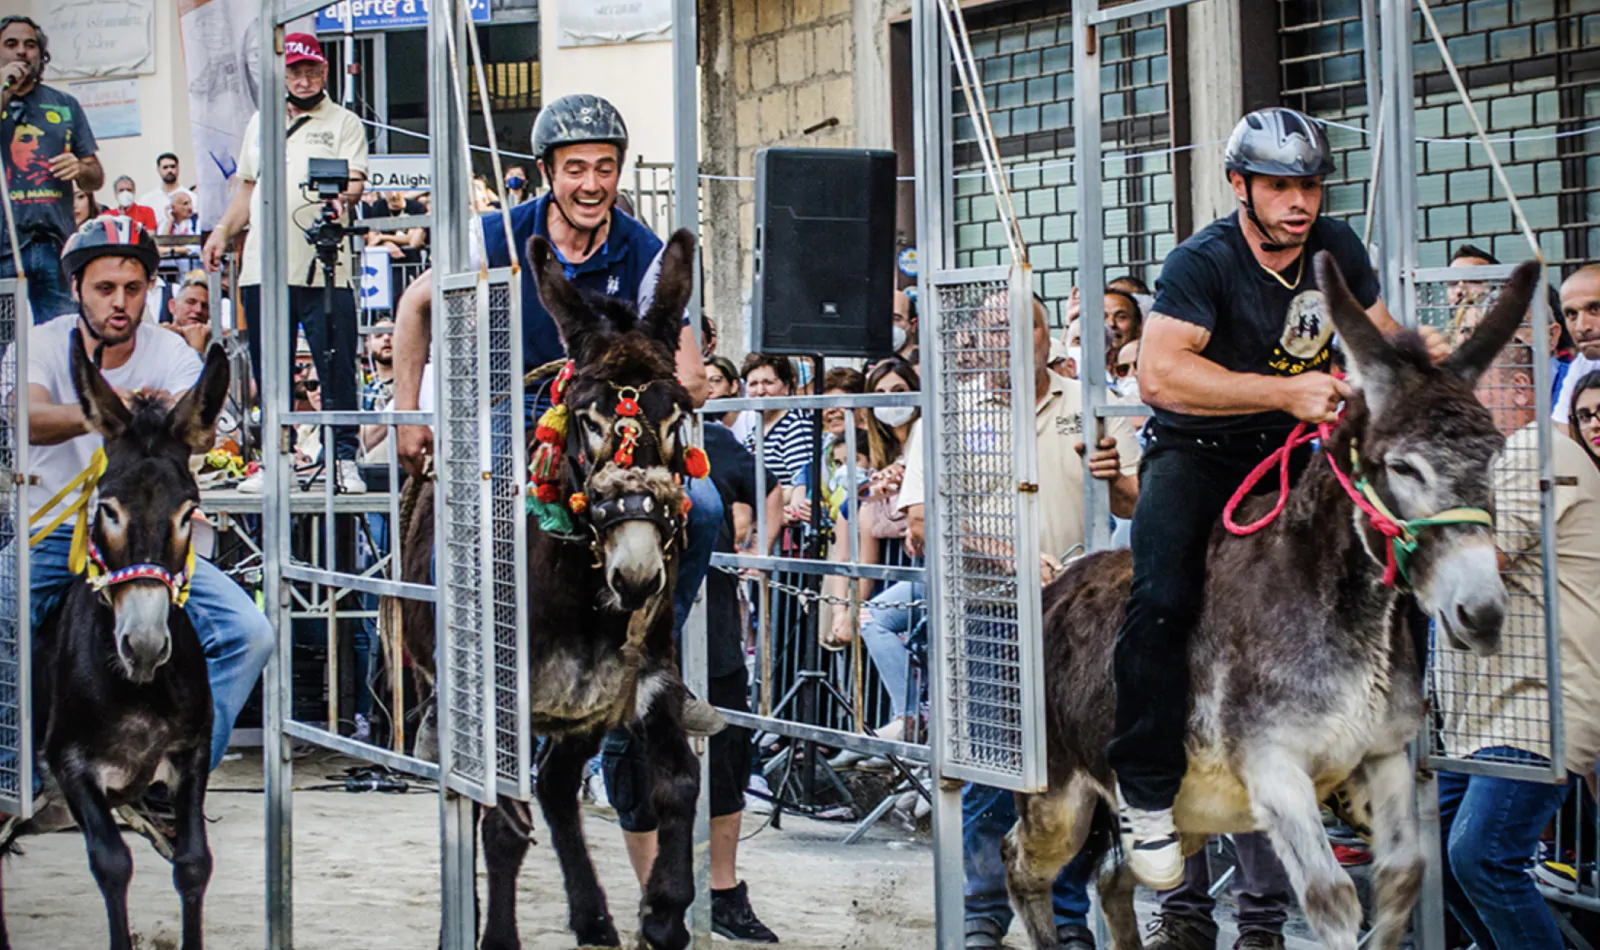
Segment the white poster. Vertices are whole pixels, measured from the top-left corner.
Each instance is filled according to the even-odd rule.
[[[389,310],[393,308],[392,276],[389,253],[381,248],[366,248],[363,252],[362,262],[363,266],[361,281],[361,308],[368,310]]]
[[[212,229],[229,203],[229,181],[236,171],[244,126],[258,109],[260,92],[260,0],[178,0],[190,101],[190,111],[202,231]]]
[[[370,155],[366,190],[379,192],[398,191],[431,191],[431,157],[426,154],[402,154],[398,155]]]
[[[49,78],[95,78],[118,75],[153,74],[157,68],[154,36],[155,0],[34,0],[34,16],[49,37],[52,60],[48,68]]]
[[[141,135],[141,121],[137,79],[129,78],[80,82],[67,84],[67,89],[81,104],[97,141],[127,137],[135,137]]]
[[[565,47],[660,41],[671,39],[672,0],[564,0],[558,6],[558,46]]]

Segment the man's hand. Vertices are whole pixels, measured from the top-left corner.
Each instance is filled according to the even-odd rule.
[[[160,326],[183,337],[191,348],[202,354],[206,352],[210,339],[210,327],[206,324],[197,323],[179,327],[173,324],[167,323]]]
[[[17,60],[0,68],[0,86],[9,86],[5,97],[9,99],[14,94],[12,90],[21,85],[29,73],[29,69],[26,63]]]
[[[1063,333],[1065,334],[1067,328],[1080,317],[1081,309],[1081,296],[1079,288],[1073,287],[1064,306],[1063,317]]]
[[[1088,466],[1091,477],[1104,481],[1114,481],[1121,476],[1121,462],[1115,439],[1103,437],[1097,450],[1088,456]],[[1083,443],[1077,443],[1076,450],[1081,457],[1087,449]]]
[[[1050,554],[1041,552],[1040,561],[1041,581],[1043,585],[1048,585],[1058,577],[1064,570],[1064,566],[1059,559]]]
[[[908,553],[915,557],[923,556],[925,545],[925,509],[923,504],[915,504],[906,507],[908,530],[905,545]]]
[[[1353,389],[1345,382],[1322,372],[1308,372],[1281,381],[1281,408],[1301,421],[1313,424],[1336,422],[1339,404],[1351,395]]]
[[[230,238],[224,233],[223,229],[219,227],[211,232],[210,236],[206,241],[202,250],[202,262],[204,267],[208,272],[215,273],[220,271],[223,257]]]
[[[405,256],[405,251],[400,245],[393,243],[386,243],[383,245],[390,258],[397,260],[402,260]]]
[[[400,464],[413,476],[424,477],[433,451],[433,437],[431,429],[426,426],[417,426],[403,425],[397,427],[396,448]]]
[[[1417,331],[1425,346],[1429,357],[1433,363],[1438,364],[1448,357],[1452,351],[1449,343],[1435,327],[1423,325]]]
[[[60,181],[74,181],[78,178],[83,169],[81,161],[69,151],[65,151],[51,159],[49,165],[52,175]]]

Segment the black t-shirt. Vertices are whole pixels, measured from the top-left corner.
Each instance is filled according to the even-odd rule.
[[[721,553],[735,553],[733,506],[737,502],[756,508],[764,503],[766,496],[780,484],[770,471],[766,472],[767,491],[757,493],[754,456],[721,424],[708,423],[704,428],[704,445],[711,467],[711,478],[723,502],[724,514],[713,551]],[[712,567],[706,578],[708,645],[708,676],[714,678],[743,670],[745,666],[744,640],[737,598],[738,578]]]
[[[381,197],[373,205],[365,211],[365,217],[376,231],[386,230],[379,219],[404,215],[427,215],[427,209],[416,199],[406,199],[403,211],[395,212],[390,209],[385,198]],[[419,263],[421,259],[421,249],[403,248],[405,258],[395,263]],[[424,229],[424,247],[428,244],[431,234],[431,229]]]
[[[1333,256],[1360,306],[1369,308],[1379,299],[1379,283],[1358,235],[1343,221],[1323,216],[1314,221],[1301,257],[1276,279],[1253,256],[1235,214],[1216,221],[1181,243],[1166,259],[1157,286],[1154,312],[1198,325],[1211,332],[1202,356],[1233,372],[1283,376],[1332,369],[1334,329],[1316,284],[1312,260],[1317,251],[1328,250]],[[1161,424],[1179,430],[1212,434],[1290,428],[1295,422],[1287,413],[1273,412],[1228,416],[1194,416],[1155,408],[1154,415]]]
[[[39,239],[61,244],[75,231],[73,184],[56,178],[49,168],[51,160],[68,151],[80,159],[96,154],[97,144],[85,112],[74,97],[48,86],[38,84],[24,96],[13,98],[0,109],[0,144],[10,183],[10,199],[15,211],[19,242],[25,247]],[[9,255],[9,234],[0,226],[0,257]]]

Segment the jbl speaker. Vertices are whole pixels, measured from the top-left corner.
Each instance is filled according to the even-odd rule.
[[[770,354],[875,357],[891,355],[895,254],[896,155],[892,152],[879,150],[770,148],[759,151],[756,158],[754,277],[752,347]]]

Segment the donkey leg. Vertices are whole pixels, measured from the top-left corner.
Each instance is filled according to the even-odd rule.
[[[188,767],[178,780],[174,795],[177,835],[173,861],[174,884],[180,896],[182,908],[182,950],[202,950],[204,939],[202,923],[203,898],[212,872],[212,856],[208,845],[204,803],[210,755],[209,747],[202,746],[193,757]]]
[[[1120,863],[1099,876],[1096,887],[1100,898],[1101,911],[1105,918],[1114,950],[1141,950],[1143,945],[1135,909],[1134,901],[1137,879],[1125,864]]]
[[[84,835],[92,873],[102,892],[108,916],[111,950],[132,950],[128,916],[127,893],[133,870],[132,856],[117,827],[108,800],[83,767],[58,771],[58,784],[74,819]]]
[[[1367,760],[1350,780],[1363,788],[1371,805],[1370,823],[1374,833],[1373,848],[1375,857],[1377,906],[1372,939],[1369,944],[1377,950],[1396,950],[1401,944],[1422,884],[1424,865],[1414,811],[1414,780],[1410,762],[1404,753]]]
[[[693,827],[699,787],[699,764],[690,747],[678,717],[677,703],[657,702],[644,719],[644,724],[652,775],[652,805],[658,821],[658,853],[647,882],[641,908],[641,930],[645,945],[653,950],[681,950],[689,944],[689,934],[685,924],[685,911],[694,899],[693,858]]]
[[[1058,942],[1051,890],[1059,872],[1078,853],[1087,838],[1097,800],[1097,792],[1080,774],[1070,780],[1065,787],[1042,794],[1018,796],[1018,821],[1001,842],[1007,873],[1007,886],[1012,902],[1022,919],[1036,950],[1052,950]]]
[[[1252,812],[1258,826],[1269,832],[1276,854],[1284,866],[1316,937],[1331,950],[1356,950],[1361,911],[1356,889],[1333,855],[1320,819],[1319,804],[1313,783],[1303,768],[1284,754],[1270,748],[1248,759],[1242,772],[1250,796]]]
[[[583,834],[578,793],[582,783],[585,765],[598,751],[598,735],[561,739],[552,746],[540,765],[537,789],[539,801],[551,833],[551,842],[562,870],[569,907],[569,925],[581,946],[618,946],[620,942],[608,909],[606,895],[597,878]]]
[[[499,807],[485,810],[480,826],[487,875],[488,907],[481,942],[482,950],[518,950],[520,942],[516,918],[516,900],[517,880],[522,863],[530,845],[528,830],[518,828],[508,812],[520,805],[502,797]]]

